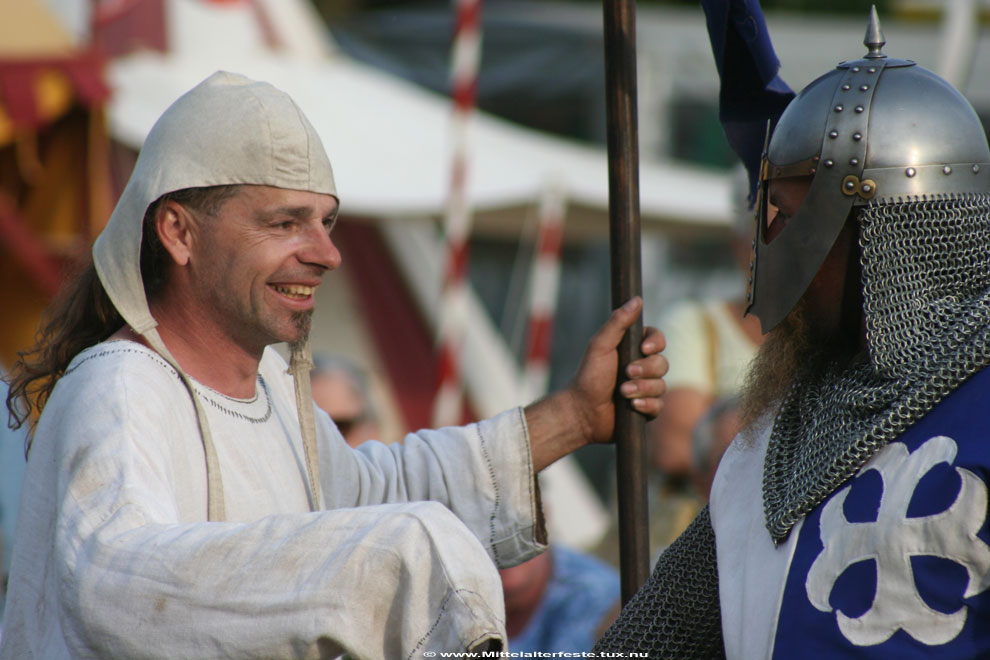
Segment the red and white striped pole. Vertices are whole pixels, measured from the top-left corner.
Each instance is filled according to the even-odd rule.
[[[546,187],[541,199],[533,267],[529,285],[529,316],[524,371],[525,391],[529,401],[545,394],[548,389],[553,327],[558,299],[565,204],[563,195],[559,185],[551,184]]]
[[[471,224],[471,212],[467,190],[468,130],[470,117],[474,109],[481,52],[481,0],[454,0],[456,13],[451,69],[453,107],[452,122],[452,161],[451,184],[444,229],[447,248],[447,262],[443,284],[443,296],[439,328],[439,385],[434,402],[433,415],[433,426],[458,424],[461,420],[462,400],[462,388],[460,372],[460,352],[467,320],[467,274],[468,240]]]

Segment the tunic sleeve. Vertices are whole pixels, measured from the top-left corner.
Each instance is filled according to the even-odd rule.
[[[355,451],[348,451],[345,443],[339,441],[322,454],[332,465],[321,465],[325,500],[337,506],[364,506],[377,503],[429,500],[442,503],[473,532],[497,566],[506,567],[518,564],[544,549],[545,533],[533,471],[525,419],[521,409],[514,409],[489,420],[466,426],[421,431],[407,436],[403,442],[386,445],[376,442],[366,442]],[[347,474],[336,472],[343,468]]]

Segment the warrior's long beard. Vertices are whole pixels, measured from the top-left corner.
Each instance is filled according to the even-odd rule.
[[[781,403],[792,387],[799,388],[816,387],[829,370],[844,369],[857,361],[867,359],[865,347],[861,347],[862,317],[857,299],[850,307],[853,311],[844,315],[837,328],[830,334],[818,323],[811,321],[806,303],[803,298],[781,323],[769,333],[750,365],[740,396],[740,421],[743,434],[747,440],[754,440],[758,420]]]
[[[754,425],[761,417],[781,402],[791,385],[823,371],[829,357],[822,337],[817,336],[815,329],[807,320],[806,305],[802,299],[782,322],[768,334],[750,365],[740,396],[740,422],[745,436],[749,437],[748,432],[755,430]]]

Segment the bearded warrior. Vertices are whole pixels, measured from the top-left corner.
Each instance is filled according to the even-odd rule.
[[[990,401],[990,215],[990,152],[982,125],[968,101],[946,81],[909,60],[887,57],[875,9],[866,34],[866,56],[842,63],[810,84],[792,100],[771,130],[760,169],[748,310],[760,318],[767,338],[751,368],[746,398],[746,428],[723,457],[708,506],[661,558],[652,576],[597,645],[597,651],[648,652],[651,658],[987,657],[990,647],[985,623],[990,612],[990,551],[987,520],[987,483],[990,452],[984,429]]]

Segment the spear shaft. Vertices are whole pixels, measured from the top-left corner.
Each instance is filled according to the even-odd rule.
[[[635,0],[603,0],[609,185],[611,297],[613,309],[642,292],[640,233],[639,180],[635,30]],[[616,394],[614,439],[617,449],[617,479],[622,603],[628,602],[649,576],[649,548],[647,511],[645,419]],[[643,334],[642,318],[627,333],[619,347],[619,383],[625,379],[625,366],[640,356],[639,348]]]

